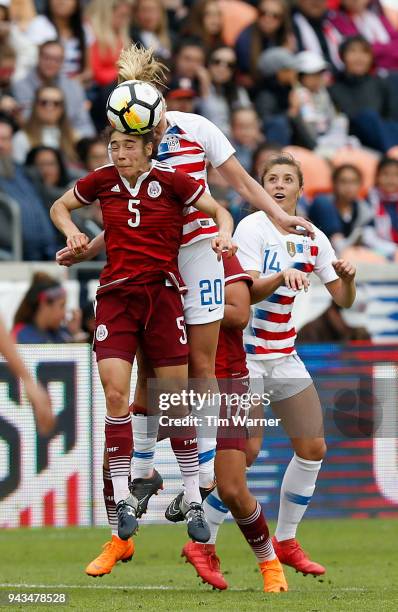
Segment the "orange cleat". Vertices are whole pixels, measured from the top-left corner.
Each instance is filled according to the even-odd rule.
[[[127,562],[131,560],[134,553],[134,542],[130,539],[125,541],[112,534],[112,540],[103,545],[103,552],[86,567],[85,572],[88,575],[94,577],[100,577],[106,574],[109,574],[118,561]]]
[[[288,591],[288,587],[287,582],[284,575],[283,568],[277,557],[275,559],[259,563],[260,570],[263,576],[264,584],[264,592],[284,592]]]
[[[272,539],[273,546],[276,554],[280,562],[291,567],[304,574],[304,575],[311,574],[315,576],[319,576],[325,574],[326,570],[323,566],[310,560],[308,556],[301,547],[298,541],[294,538],[278,542],[274,535]]]
[[[211,585],[215,589],[224,590],[228,588],[228,584],[225,580],[220,568],[220,561],[216,553],[214,544],[200,544],[190,541],[182,548],[181,557],[186,557],[186,563],[191,563],[197,571],[198,576],[202,578],[202,581]]]

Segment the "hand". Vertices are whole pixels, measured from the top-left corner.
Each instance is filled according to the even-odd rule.
[[[56,252],[56,262],[60,265],[68,267],[72,266],[77,263],[84,260],[86,252],[82,254],[78,255],[74,254],[73,250],[66,246],[66,247]]]
[[[355,279],[356,270],[354,266],[349,262],[343,259],[340,259],[332,263],[334,269],[337,275],[346,283],[350,283]]]
[[[76,336],[78,334],[82,331],[81,327],[82,321],[82,313],[81,309],[77,308],[79,309],[75,309],[70,312],[70,317],[67,323],[67,328],[69,332],[72,336]]]
[[[83,232],[78,231],[74,233],[69,235],[68,234],[66,243],[68,247],[72,250],[75,255],[78,255],[83,253],[87,250],[89,242],[89,238]]]
[[[237,245],[232,242],[232,237],[220,234],[216,238],[212,239],[211,245],[213,250],[217,255],[218,262],[222,259],[222,253],[226,252],[228,258],[232,257],[236,253],[238,249]]]
[[[310,282],[305,272],[303,272],[294,268],[288,268],[282,271],[284,281],[284,285],[289,289],[291,289],[294,291],[301,291],[304,287],[304,291],[307,292],[310,284]]]
[[[304,235],[308,235],[311,239],[315,239],[315,234],[314,229],[311,223],[302,217],[289,215],[281,209],[280,210],[276,218],[274,218],[278,225],[283,229],[288,232],[293,234]]]
[[[32,378],[24,381],[24,384],[27,397],[32,406],[36,420],[37,428],[40,434],[46,436],[50,434],[54,428],[56,420],[52,411],[51,400],[48,394],[40,383],[35,383]]]

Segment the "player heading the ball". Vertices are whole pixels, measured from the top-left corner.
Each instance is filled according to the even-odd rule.
[[[203,186],[188,175],[151,159],[153,149],[152,134],[134,135],[111,130],[109,141],[112,163],[87,175],[53,204],[50,214],[55,225],[66,237],[67,246],[79,255],[87,249],[88,239],[73,223],[70,212],[99,200],[103,216],[107,263],[101,275],[97,296],[95,349],[99,372],[106,399],[105,437],[118,519],[118,536],[125,541],[137,530],[137,499],[130,494],[128,484],[132,446],[131,416],[129,410],[130,378],[138,343],[155,374],[170,391],[179,392],[186,385],[188,376],[188,347],[181,295],[185,290],[177,262],[183,223],[183,209],[191,204],[216,220],[220,232],[212,241],[212,247],[220,258],[223,251],[234,252],[231,237],[233,222],[230,214],[206,193]],[[186,491],[188,504],[185,514],[189,536],[205,543],[211,536],[203,514],[198,477],[190,481]],[[178,415],[185,416],[187,409],[180,405]]]

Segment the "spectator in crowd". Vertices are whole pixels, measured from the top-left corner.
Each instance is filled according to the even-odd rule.
[[[210,54],[208,62],[208,68],[210,79],[210,84],[206,93],[202,91],[202,95],[199,105],[199,113],[204,116],[216,124],[224,133],[228,137],[230,136],[231,126],[231,112],[234,108],[241,107],[250,107],[251,103],[246,90],[236,84],[236,55],[234,49],[230,47],[222,46],[213,50]]]
[[[33,68],[37,61],[37,50],[35,46],[17,24],[11,20],[10,5],[10,0],[0,0],[0,55],[3,55],[3,45],[9,45],[14,49],[16,56],[16,61],[15,70],[12,78],[17,79],[23,78],[29,70]]]
[[[14,157],[17,162],[24,163],[29,150],[33,147],[40,145],[44,145],[60,149],[64,155],[68,164],[72,164],[76,162],[77,158],[75,146],[77,139],[77,135],[73,130],[67,117],[65,109],[65,102],[62,90],[53,86],[44,86],[37,90],[31,116],[26,123],[24,130],[19,131],[14,138]]]
[[[91,172],[109,163],[108,150],[106,145],[104,139],[98,136],[90,138],[85,138],[79,141],[76,148],[79,158],[83,165],[85,173]]]
[[[381,238],[392,242],[398,247],[398,159],[385,157],[380,160],[378,165],[376,174],[375,187],[369,194],[369,200],[371,204],[377,235]],[[395,254],[395,260],[398,261],[398,257]]]
[[[337,77],[336,82],[330,87],[330,93],[336,107],[349,117],[351,132],[358,137],[362,144],[382,152],[386,152],[398,143],[398,122],[392,120],[396,100],[385,79],[371,73],[374,58],[371,44],[360,35],[346,39],[342,44],[340,50],[341,57],[344,63],[344,71]]]
[[[297,343],[317,343],[336,342],[359,341],[370,340],[371,336],[366,328],[361,326],[357,327],[352,327],[345,322],[342,313],[342,309],[332,301],[329,307],[319,316],[306,324],[298,331],[297,338]]]
[[[62,42],[64,49],[63,73],[70,77],[77,77],[83,84],[90,78],[88,46],[89,46],[89,35],[88,30],[84,25],[82,11],[83,0],[46,0],[43,14],[33,19],[27,30],[27,36],[38,46],[47,41],[58,39]]]
[[[250,174],[260,183],[264,173],[264,169],[265,165],[270,158],[271,157],[281,152],[282,148],[278,144],[266,141],[260,144],[253,153],[252,160],[252,165]]]
[[[6,43],[0,44],[0,97],[6,96],[11,97],[12,95],[12,78],[15,71],[16,65],[16,53],[13,47]]]
[[[261,0],[258,5],[258,19],[243,30],[238,37],[235,46],[239,71],[245,77],[241,83],[248,87],[253,86],[258,75],[257,63],[260,55],[263,51],[275,46],[293,48],[294,40],[292,36],[292,32],[289,7],[286,0]]]
[[[236,156],[245,169],[250,173],[252,167],[253,155],[260,143],[264,142],[264,137],[262,133],[259,119],[255,110],[253,107],[238,107],[231,112],[231,141],[236,151]]]
[[[339,46],[343,39],[342,35],[338,31],[332,24],[327,9],[327,0],[297,0],[295,10],[293,14],[293,30],[295,35],[298,51],[308,50],[312,51],[323,57],[336,71],[340,70],[342,66],[339,54]]]
[[[38,65],[24,78],[13,84],[13,95],[22,107],[26,119],[30,116],[35,95],[38,88],[45,85],[53,85],[62,89],[65,99],[67,114],[72,126],[83,137],[95,135],[95,130],[88,111],[84,90],[79,81],[68,77],[61,72],[64,60],[64,50],[62,44],[54,39],[42,44],[39,49]]]
[[[192,113],[195,112],[195,104],[197,93],[194,88],[192,80],[188,78],[179,78],[181,79],[176,79],[169,84],[168,89],[165,94],[166,103],[168,111],[176,111]]]
[[[89,344],[93,343],[96,326],[95,319],[95,314],[93,304],[92,302],[88,302],[82,309],[82,330],[87,336],[86,340]]]
[[[13,24],[14,22],[22,32],[26,32],[32,20],[36,17],[37,13],[34,0],[11,0],[10,5],[10,13]]]
[[[34,261],[53,260],[57,249],[56,234],[43,204],[33,185],[26,174],[24,169],[13,161],[12,152],[14,127],[9,118],[0,116],[0,191],[16,201],[19,206],[22,230],[24,260]]]
[[[199,96],[207,95],[210,84],[210,78],[208,72],[205,67],[205,52],[199,39],[191,37],[181,40],[176,48],[173,58],[173,67],[171,80],[182,78],[187,78],[191,80],[195,90]]]
[[[351,262],[361,260],[376,263],[384,261],[386,257],[394,259],[397,253],[396,247],[393,241],[378,237],[375,229],[373,212],[369,204],[360,197],[363,180],[360,170],[356,166],[345,164],[335,169],[332,176],[333,192],[331,196],[321,195],[315,198],[309,210],[309,219],[327,235],[336,251],[338,257],[349,257]]]
[[[392,25],[380,9],[380,7],[371,7],[371,0],[341,0],[340,5],[340,10],[335,13],[331,18],[332,23],[335,27],[345,38],[358,35],[362,35],[372,46],[374,57],[375,67],[398,70],[398,32]]]
[[[105,87],[109,86],[117,81],[117,63],[121,50],[130,43],[129,31],[132,9],[132,4],[131,0],[91,0],[87,8],[87,17],[94,37],[94,41],[90,47],[89,53],[91,69],[94,82],[101,87]]]
[[[255,98],[255,104],[258,115],[263,121],[263,130],[267,140],[286,146],[290,144],[294,144],[311,149],[315,148],[316,142],[305,125],[300,115],[300,101],[295,89],[297,84],[297,59],[288,49],[281,47],[274,47],[260,54],[258,68],[263,77],[261,88]]]
[[[130,31],[130,35],[133,42],[142,44],[145,48],[153,48],[157,57],[164,60],[168,60],[171,58],[172,42],[168,26],[167,12],[161,0],[136,0],[133,9],[133,14],[132,27]]]
[[[66,189],[77,177],[72,175],[64,163],[60,150],[49,146],[39,145],[30,150],[26,159],[26,165],[29,175],[47,210],[51,209],[52,203],[64,193]]]
[[[192,7],[185,25],[182,29],[183,36],[194,36],[200,39],[207,54],[211,52],[212,50],[225,44],[222,34],[223,26],[223,15],[220,7],[219,0],[197,0]]]
[[[14,324],[12,332],[17,343],[28,344],[57,344],[78,341],[82,341],[83,337],[81,329],[81,310],[75,310],[68,324],[64,324],[66,316],[66,292],[59,282],[44,272],[38,272],[33,275],[32,283],[17,309],[14,319]]]
[[[331,157],[335,151],[349,144],[353,144],[348,135],[349,122],[345,115],[337,113],[327,87],[327,75],[328,65],[322,57],[310,51],[303,51],[296,55],[300,86],[296,90],[299,101],[301,118],[307,127],[311,135],[316,140],[316,153],[326,157]]]

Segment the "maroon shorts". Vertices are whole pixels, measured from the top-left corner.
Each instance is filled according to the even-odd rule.
[[[98,361],[108,358],[119,358],[133,363],[138,343],[153,368],[186,364],[188,360],[188,347],[181,295],[172,287],[167,285],[163,281],[144,285],[126,283],[106,292],[97,294],[96,325],[94,348]]]
[[[224,396],[222,395],[219,418],[220,422],[217,432],[217,445],[216,450],[237,450],[245,452],[248,433],[245,421],[250,412],[243,409],[246,397],[250,390],[250,379],[248,375],[247,377],[233,380],[229,379],[218,379],[219,390],[221,394],[228,394],[230,398],[229,406]],[[241,398],[243,404],[238,404],[239,398]]]

